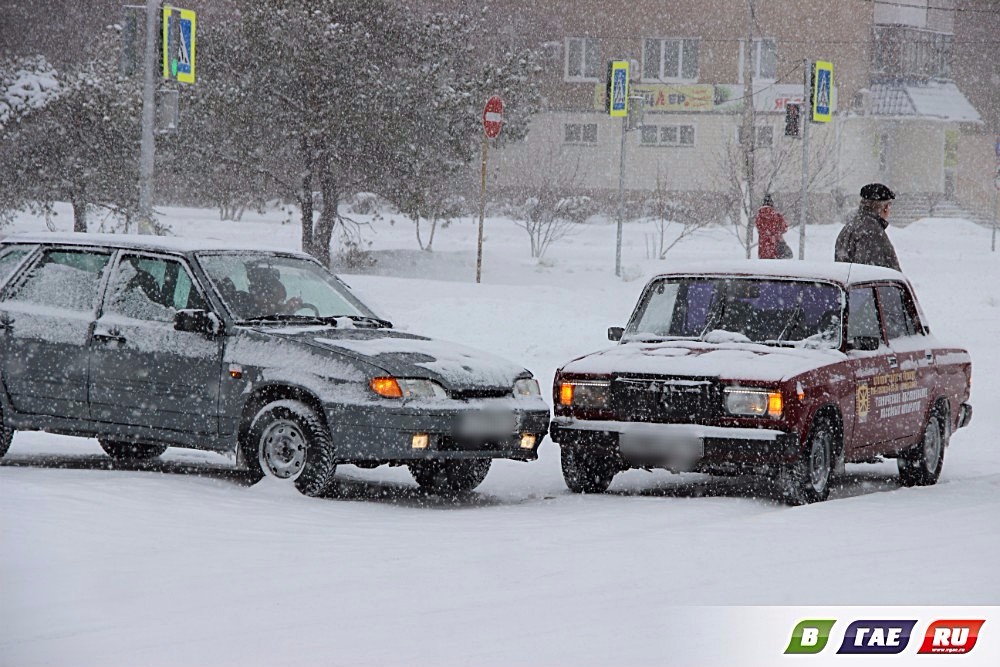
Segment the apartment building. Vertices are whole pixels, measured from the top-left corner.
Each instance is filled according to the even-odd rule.
[[[801,184],[801,139],[784,136],[784,104],[803,99],[803,60],[826,60],[834,63],[834,121],[811,127],[810,190],[820,203],[813,215],[819,220],[834,219],[854,204],[860,185],[877,179],[888,183],[918,208],[928,208],[946,199],[960,200],[962,154],[983,141],[981,116],[953,79],[957,0],[838,0],[834,2],[787,0],[637,0],[617,7],[594,0],[553,0],[543,3],[509,0],[488,6],[498,41],[541,45],[546,55],[546,109],[533,120],[527,141],[504,148],[494,162],[494,186],[509,191],[543,186],[610,196],[618,187],[622,123],[604,113],[605,70],[609,59],[631,60],[633,93],[646,101],[641,127],[625,134],[625,188],[632,194],[662,189],[682,199],[722,201],[740,172],[734,156],[745,99],[743,45],[748,36],[753,40],[750,68],[755,131],[756,192],[773,191],[790,204]],[[434,5],[468,5],[458,0],[438,0]]]

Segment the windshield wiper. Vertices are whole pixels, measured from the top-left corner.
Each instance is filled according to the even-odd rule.
[[[393,328],[393,323],[387,320],[371,316],[353,315],[337,315],[335,316],[329,316],[321,318],[325,321],[332,321],[335,323],[336,319],[345,318],[351,320],[352,322],[371,325],[374,328]]]
[[[241,319],[240,323],[277,322],[298,322],[327,323],[325,318],[312,315],[305,315],[281,313],[272,314]],[[331,323],[335,326],[335,322]]]

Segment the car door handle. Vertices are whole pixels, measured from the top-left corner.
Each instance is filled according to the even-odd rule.
[[[93,336],[95,340],[106,342],[113,342],[122,343],[126,342],[126,338],[117,330],[99,330],[95,329]]]
[[[925,355],[924,356],[925,360],[929,363],[934,363],[934,356],[932,352],[930,351],[925,351]]]
[[[892,368],[897,368],[898,366],[898,361],[896,356],[889,356],[887,359],[888,365]]]

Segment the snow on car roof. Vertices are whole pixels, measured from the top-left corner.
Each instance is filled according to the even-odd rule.
[[[251,250],[265,252],[280,252],[284,254],[302,255],[302,253],[272,247],[259,243],[249,243],[229,240],[181,238],[151,235],[92,233],[43,233],[21,233],[9,235],[2,240],[3,243],[31,243],[48,244],[91,245],[177,252],[186,252],[228,250]]]
[[[861,282],[880,280],[906,280],[904,275],[892,269],[868,265],[833,262],[800,261],[790,260],[744,260],[708,260],[696,262],[682,262],[671,266],[670,270],[660,273],[656,277],[681,275],[694,276],[736,275],[741,276],[805,279],[830,281],[846,285]]]

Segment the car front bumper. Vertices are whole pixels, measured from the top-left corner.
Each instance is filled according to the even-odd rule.
[[[765,472],[797,458],[800,444],[798,434],[769,429],[723,427],[692,424],[678,424],[596,421],[558,418],[551,424],[551,438],[562,446],[604,449],[613,458],[619,458],[623,468],[639,467],[664,468],[677,472],[691,471],[727,474]]]
[[[509,408],[509,403],[494,408],[486,401],[472,405],[411,406],[355,405],[326,407],[325,413],[334,441],[338,463],[362,462],[401,463],[432,459],[502,458],[526,461],[536,459],[538,447],[549,428],[550,412],[543,400],[524,399],[524,407]],[[427,447],[414,448],[414,435],[427,435]],[[535,436],[532,447],[522,446],[524,435]],[[470,429],[470,422],[478,425]]]

